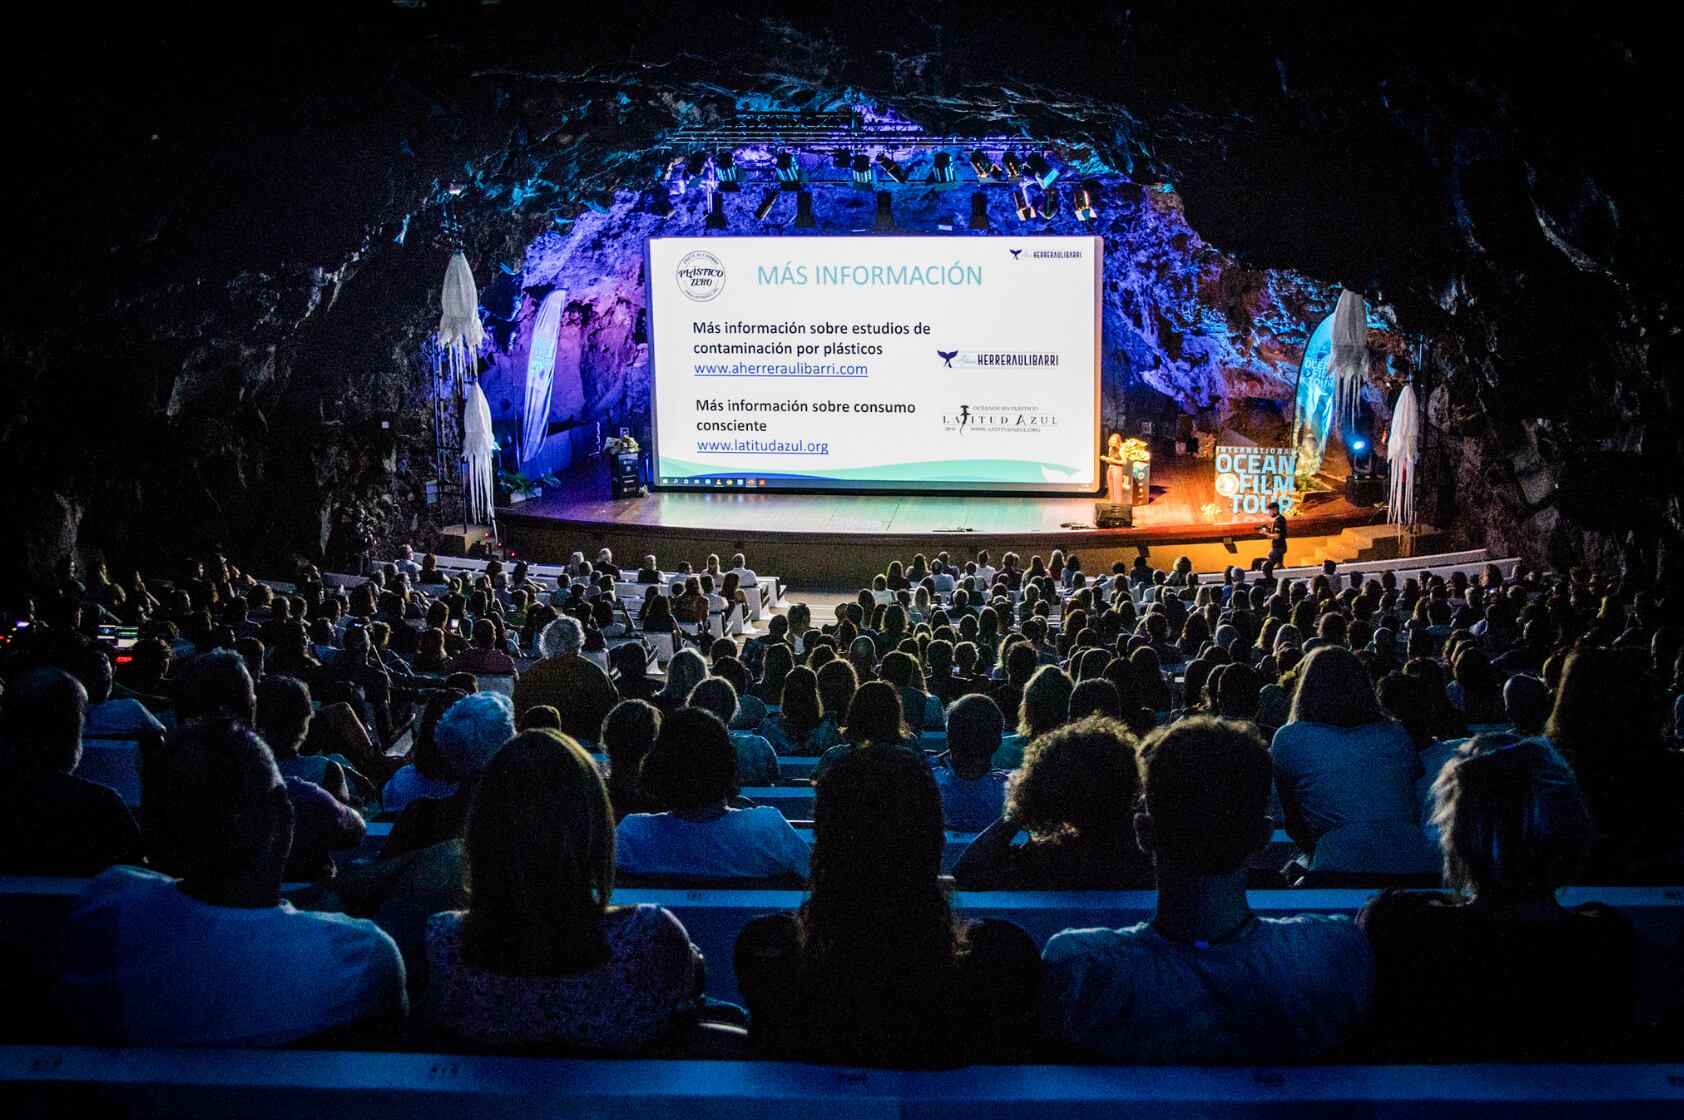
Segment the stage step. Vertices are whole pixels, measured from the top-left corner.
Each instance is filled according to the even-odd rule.
[[[1323,538],[1323,543],[1312,551],[1311,556],[1315,565],[1330,559],[1339,564],[1397,559],[1405,555],[1406,545],[1409,554],[1418,555],[1430,554],[1445,540],[1445,533],[1426,525],[1409,538],[1398,525],[1382,524],[1347,528],[1335,536]]]

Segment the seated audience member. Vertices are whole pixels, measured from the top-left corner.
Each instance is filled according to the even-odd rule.
[[[948,750],[944,759],[932,768],[940,795],[943,819],[947,828],[965,832],[979,832],[1001,818],[1009,772],[993,768],[992,760],[1000,745],[1003,733],[1003,718],[994,702],[986,696],[967,696],[955,701],[946,714]]]
[[[1316,649],[1303,661],[1289,721],[1274,734],[1271,753],[1286,829],[1314,873],[1401,877],[1435,873],[1437,852],[1422,831],[1416,785],[1421,764],[1407,730],[1384,714],[1366,669],[1350,650],[1331,645]]]
[[[516,733],[530,730],[560,730],[560,713],[551,705],[537,705],[521,713],[516,721]]]
[[[651,702],[666,715],[670,715],[688,703],[691,691],[709,676],[706,661],[699,652],[693,649],[684,649],[677,652],[666,667],[666,684],[650,698]]]
[[[806,1061],[858,1065],[943,1067],[1019,1056],[1033,1049],[1039,975],[1032,942],[1022,929],[1002,921],[963,922],[955,917],[939,879],[944,840],[939,793],[927,766],[917,753],[896,745],[874,744],[853,750],[820,778],[816,793],[811,895],[799,911],[755,919],[739,935],[734,956],[735,970],[751,1013],[751,1041],[772,1055]]]
[[[815,672],[821,707],[824,714],[822,724],[838,743],[842,738],[842,725],[860,683],[853,666],[845,660],[838,658],[825,663]]]
[[[1542,680],[1532,675],[1518,674],[1509,678],[1503,687],[1503,700],[1505,715],[1519,738],[1542,737],[1554,705],[1554,696]]]
[[[1022,765],[1008,784],[1004,817],[984,830],[965,850],[954,870],[955,881],[965,890],[1070,890],[1150,888],[1152,877],[1151,866],[1134,840],[1131,815],[1139,789],[1133,736],[1118,722],[1092,716],[1034,740],[1027,751]],[[1028,833],[1027,843],[1013,843],[1020,833]]]
[[[22,676],[5,695],[0,730],[5,735],[0,750],[0,874],[90,877],[116,864],[139,864],[143,857],[141,834],[132,815],[114,789],[72,775],[81,757],[87,693],[76,679],[57,669],[42,668]]]
[[[815,772],[815,778],[851,749],[872,744],[904,745],[915,740],[913,734],[904,721],[899,690],[886,681],[868,681],[857,689],[849,705],[846,724],[841,730],[844,741],[829,749],[821,756]]]
[[[944,712],[940,701],[922,689],[923,682],[917,659],[909,654],[894,650],[883,656],[880,667],[880,677],[900,689],[903,709],[909,727],[915,734],[924,731],[939,731],[943,728]]]
[[[645,759],[652,750],[660,729],[662,718],[660,711],[646,701],[626,700],[617,705],[605,720],[601,734],[601,744],[609,762],[607,785],[616,826],[627,814],[660,812],[660,806],[644,791],[641,773]]]
[[[1573,767],[1590,810],[1596,836],[1587,868],[1592,877],[1604,883],[1632,877],[1675,883],[1684,863],[1684,754],[1666,747],[1641,653],[1592,648],[1579,650],[1566,658],[1548,727],[1548,739]]]
[[[335,914],[296,911],[278,895],[291,841],[292,804],[268,749],[253,731],[233,720],[211,716],[190,723],[168,742],[144,753],[142,817],[160,862],[179,871],[180,878],[130,867],[111,868],[91,881],[73,905],[64,929],[60,1003],[67,1023],[81,1036],[112,1044],[273,1046],[284,1044],[367,1019],[401,1015],[406,1008],[403,964],[394,942],[371,923]]]
[[[257,728],[270,748],[293,804],[294,816],[292,844],[286,869],[288,881],[311,881],[335,875],[332,853],[353,850],[366,836],[366,823],[353,804],[347,772],[349,765],[317,756],[299,756],[312,717],[308,688],[293,678],[268,678],[257,689]],[[372,789],[363,778],[360,786],[371,795]]]
[[[1134,825],[1141,847],[1152,855],[1159,897],[1153,920],[1124,929],[1067,930],[1050,938],[1043,953],[1049,1022],[1056,1036],[1083,1054],[1123,1063],[1291,1063],[1321,1060],[1334,1052],[1360,1020],[1369,1000],[1373,967],[1363,935],[1348,918],[1310,915],[1279,919],[1254,916],[1246,900],[1248,858],[1269,840],[1270,758],[1261,741],[1241,725],[1194,716],[1152,733],[1142,751],[1144,803]]]
[[[777,757],[771,745],[765,737],[750,731],[729,731],[737,706],[737,694],[729,682],[720,677],[709,677],[695,687],[689,698],[689,705],[712,713],[724,723],[738,756],[738,785],[743,786],[772,786],[778,783],[779,771]]]
[[[393,709],[393,687],[390,676],[374,655],[372,640],[368,628],[359,622],[354,621],[343,630],[343,647],[320,672],[321,684],[330,681],[354,686],[361,690],[363,703],[369,714],[368,731],[378,746],[385,747],[395,742],[399,721]]]
[[[756,730],[768,741],[778,755],[801,757],[819,756],[836,744],[840,736],[833,720],[828,719],[821,702],[817,674],[807,667],[798,667],[791,670],[784,680],[781,709],[767,715]],[[838,662],[843,670],[851,672],[851,667]]]
[[[1024,689],[1020,706],[1017,712],[1017,733],[1024,744],[1063,725],[1067,717],[1073,685],[1068,675],[1055,665],[1046,665],[1037,670]]]
[[[561,713],[563,733],[584,744],[592,744],[608,712],[620,699],[613,682],[602,667],[581,655],[585,635],[582,625],[574,618],[562,617],[547,625],[539,637],[543,659],[519,676],[515,684],[513,695],[514,710],[522,712],[533,706],[548,704]]]
[[[481,617],[475,621],[472,631],[472,643],[470,648],[456,655],[444,668],[444,672],[470,672],[478,676],[517,676],[517,668],[513,659],[498,647],[497,625],[489,617]]]
[[[737,795],[737,755],[722,721],[710,712],[686,707],[663,717],[655,745],[641,768],[645,790],[667,810],[659,813],[633,813],[622,819],[617,829],[618,869],[627,875],[717,879],[807,877],[809,848],[777,809],[765,806],[743,809],[732,808],[728,802]]]
[[[410,801],[395,820],[390,834],[380,853],[383,860],[462,837],[476,782],[498,749],[515,735],[513,708],[508,698],[496,692],[475,693],[456,702],[441,715],[433,733],[439,750],[457,781],[456,791],[444,797],[419,797]]]
[[[131,697],[113,698],[114,681],[112,660],[103,649],[88,649],[74,667],[76,676],[86,690],[88,707],[82,737],[91,739],[138,740],[150,736],[162,736],[164,727],[140,701]]]
[[[382,810],[393,815],[418,798],[445,798],[456,792],[457,783],[448,763],[437,744],[436,729],[440,716],[468,693],[448,689],[431,693],[417,724],[409,762],[393,774],[381,791]]]
[[[1113,683],[1105,678],[1096,676],[1082,681],[1074,686],[1068,702],[1066,722],[1075,722],[1091,715],[1098,715],[1117,720],[1122,720],[1123,710],[1121,694]]]
[[[639,641],[629,641],[614,647],[609,654],[610,665],[613,670],[612,680],[620,700],[650,700],[660,688],[660,683],[647,675],[648,663],[648,650]]]
[[[1435,818],[1444,854],[1445,880],[1457,895],[1389,892],[1370,901],[1358,918],[1374,951],[1377,981],[1371,1031],[1378,1058],[1385,1061],[1502,1062],[1619,1060],[1631,1053],[1641,941],[1632,924],[1619,912],[1595,902],[1564,909],[1555,897],[1586,857],[1594,837],[1590,815],[1572,771],[1546,742],[1498,734],[1476,736],[1447,763],[1435,784]]]
[[[465,836],[469,908],[436,914],[427,922],[426,940],[430,982],[417,1013],[450,1036],[476,1044],[565,1047],[608,1052],[632,1051],[652,1043],[680,1024],[693,1021],[705,976],[702,958],[676,917],[656,905],[610,906],[614,877],[614,824],[607,791],[595,765],[579,746],[553,732],[521,733],[498,752],[479,781]]]
[[[355,806],[350,773],[356,772],[347,759],[302,753],[314,713],[308,686],[295,678],[271,675],[256,685],[255,728],[269,747],[284,778],[294,778],[319,785],[345,804]]]

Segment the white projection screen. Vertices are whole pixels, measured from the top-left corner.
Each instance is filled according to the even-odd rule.
[[[1098,489],[1101,238],[1096,237],[716,237],[650,238],[647,247],[655,485],[672,489],[846,490],[1092,494]]]

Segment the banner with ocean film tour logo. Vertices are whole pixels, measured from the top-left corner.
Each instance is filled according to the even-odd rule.
[[[1037,492],[1089,495],[1098,487],[1099,293],[1102,241],[1092,237],[722,237],[651,238],[647,250],[655,484],[670,488]]]

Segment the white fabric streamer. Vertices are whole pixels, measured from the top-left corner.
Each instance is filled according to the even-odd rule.
[[[567,300],[566,289],[555,289],[545,296],[536,314],[526,372],[524,416],[519,449],[520,462],[525,463],[538,454],[547,431],[552,402],[560,327]]]
[[[463,445],[464,469],[467,482],[467,513],[470,523],[480,524],[488,523],[492,513],[494,497],[493,484],[495,450],[489,404],[477,380],[472,380],[467,386],[464,403],[463,430]]]
[[[1333,319],[1330,363],[1335,381],[1336,404],[1335,420],[1342,432],[1354,429],[1362,387],[1367,379],[1368,353],[1368,340],[1365,302],[1359,294],[1346,289],[1342,291],[1336,306]]]
[[[1393,411],[1387,450],[1390,465],[1390,485],[1388,521],[1397,524],[1413,524],[1415,517],[1415,494],[1421,418],[1417,398],[1412,386],[1405,384]]]

